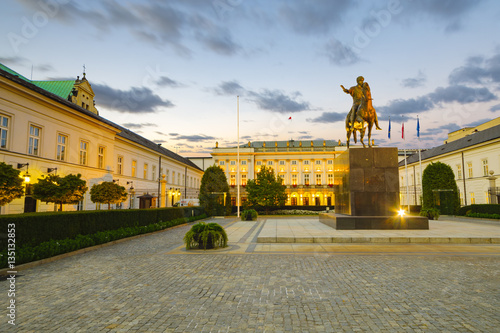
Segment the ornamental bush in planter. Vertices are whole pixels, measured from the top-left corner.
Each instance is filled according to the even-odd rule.
[[[440,213],[440,212],[438,209],[434,208],[431,208],[427,209],[421,209],[420,213],[420,216],[424,216],[428,217],[429,220],[438,220]]]
[[[256,210],[252,209],[247,209],[249,210],[244,210],[241,214],[241,220],[244,221],[248,221],[257,220],[258,215]]]
[[[184,237],[184,241],[186,245],[186,249],[216,249],[220,247],[227,247],[227,243],[228,239],[227,235],[223,227],[216,223],[207,223],[201,222],[192,226],[191,230],[187,232]]]

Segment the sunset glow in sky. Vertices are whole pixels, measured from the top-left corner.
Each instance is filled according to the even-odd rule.
[[[448,133],[465,126],[472,126],[500,116],[500,2],[493,0],[384,0],[380,1],[300,0],[253,1],[247,0],[138,0],[132,1],[8,0],[3,3],[0,24],[0,62],[32,80],[70,79],[82,74],[85,65],[86,75],[96,94],[96,104],[101,116],[130,129],[184,156],[206,156],[218,140],[220,147],[236,145],[237,95],[239,99],[241,142],[267,140],[345,140],[344,121],[353,99],[342,91],[341,84],[348,88],[356,84],[356,77],[362,75],[370,86],[382,131],[373,131],[376,145],[415,148],[429,148],[443,143]],[[421,139],[416,138],[416,117],[420,117]],[[406,143],[401,140],[401,124],[404,120]],[[392,131],[389,141],[387,130],[390,116]]]

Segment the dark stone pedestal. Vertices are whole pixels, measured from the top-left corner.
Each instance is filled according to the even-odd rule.
[[[347,150],[338,156],[335,160],[336,177],[339,181],[335,189],[335,214],[320,214],[320,221],[337,229],[428,229],[428,219],[424,217],[409,217],[399,218],[398,213],[400,208],[399,191],[398,154],[397,148],[359,148],[355,147]]]

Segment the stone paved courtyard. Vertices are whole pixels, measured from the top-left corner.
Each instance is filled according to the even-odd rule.
[[[258,252],[255,242],[256,236],[250,232],[230,238],[230,250],[185,252],[182,248],[182,238],[190,226],[184,226],[130,240],[21,271],[16,281],[17,332],[395,332],[498,332],[500,327],[500,245],[461,245],[459,252],[453,245],[427,246],[420,248],[416,245],[389,245],[398,251],[377,250],[372,244],[370,252],[360,250],[358,245],[341,252],[300,251]],[[0,327],[1,332],[12,330],[4,315]],[[1,281],[2,299],[7,299],[7,281]],[[227,219],[217,221],[230,227],[232,221]]]

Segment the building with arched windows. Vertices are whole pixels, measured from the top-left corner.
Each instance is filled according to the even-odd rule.
[[[49,211],[54,210],[54,205],[35,201],[31,195],[31,186],[37,179],[54,172],[62,176],[69,174],[81,174],[90,190],[92,185],[105,181],[113,181],[125,187],[129,193],[129,199],[120,205],[113,205],[113,208],[166,207],[171,206],[182,198],[197,198],[203,170],[187,159],[137,134],[102,117],[96,108],[94,101],[95,96],[91,86],[84,73],[81,79],[61,81],[32,81],[0,63],[0,161],[20,169],[23,175],[29,174],[30,180],[25,183],[26,195],[1,208],[1,214]],[[83,201],[73,205],[65,205],[64,210],[87,210],[100,209],[99,205],[92,202],[88,191]]]

